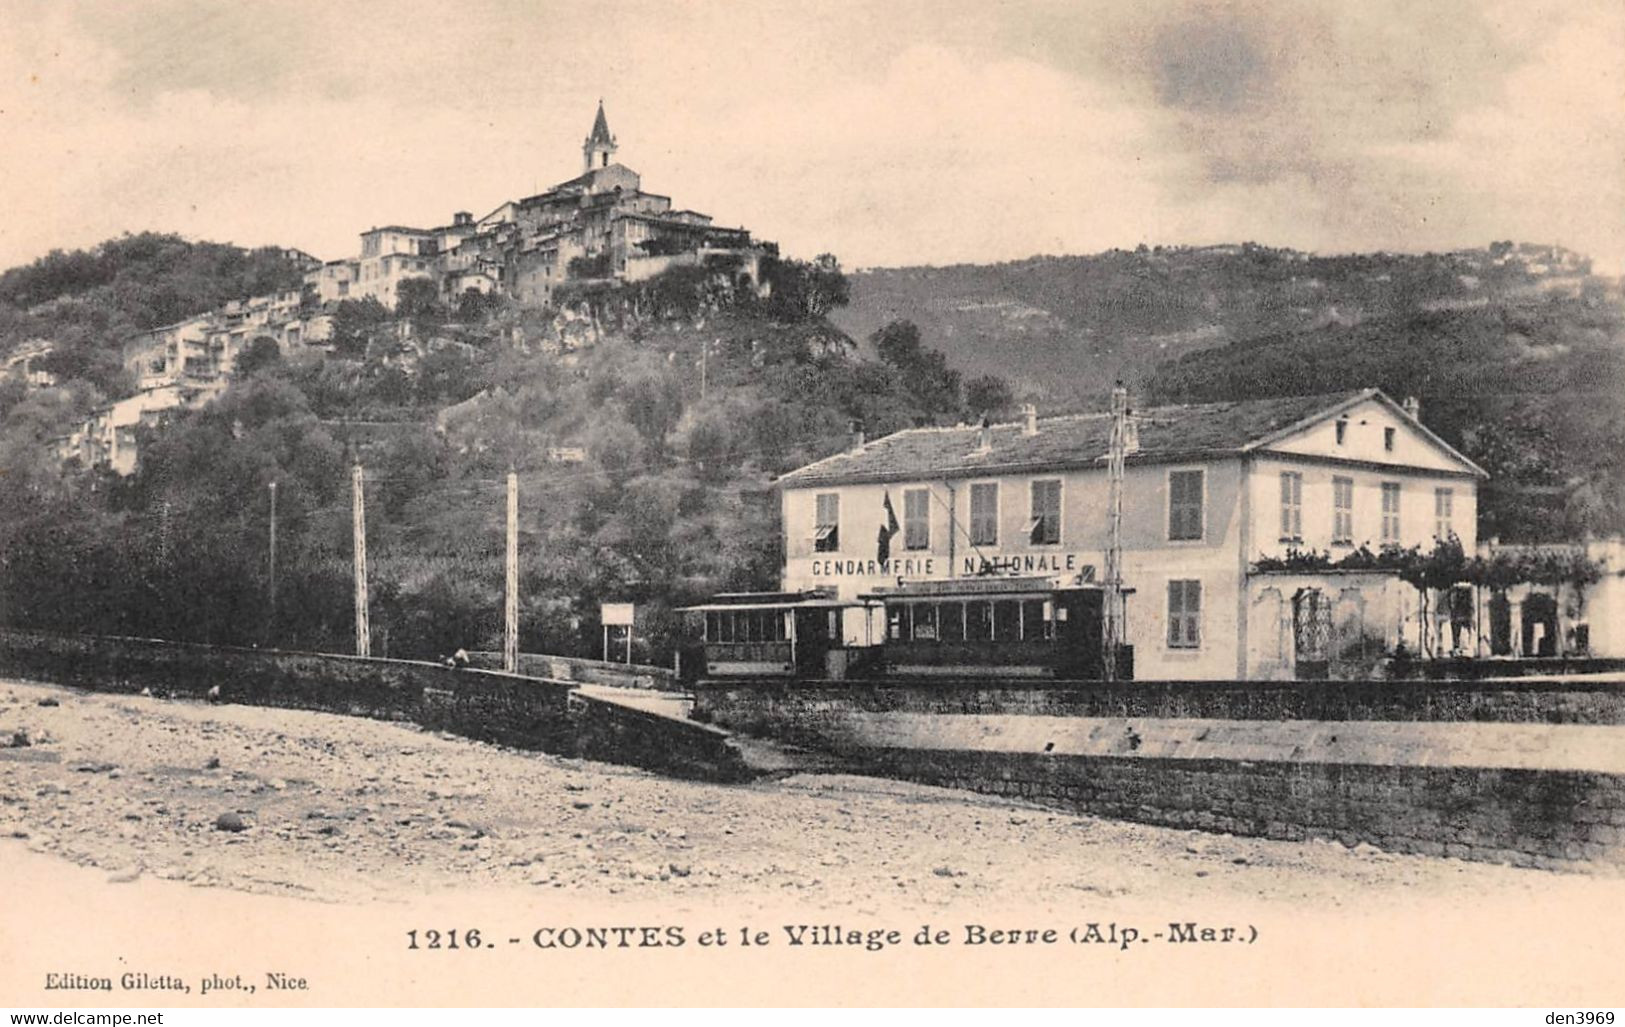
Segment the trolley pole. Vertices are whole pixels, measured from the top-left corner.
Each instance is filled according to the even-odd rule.
[[[1103,629],[1103,676],[1107,682],[1116,681],[1118,673],[1118,654],[1123,640],[1122,577],[1122,533],[1124,466],[1127,445],[1128,399],[1126,388],[1119,381],[1112,391],[1111,403],[1112,421],[1108,459],[1108,545],[1105,562],[1105,583]]]
[[[358,461],[352,469],[354,558],[356,654],[362,657],[370,657],[370,629],[369,625],[363,467]]]
[[[518,486],[516,473],[510,469],[507,478],[506,556],[505,625],[503,662],[504,671],[517,674],[518,638],[518,602],[519,580],[518,549]]]

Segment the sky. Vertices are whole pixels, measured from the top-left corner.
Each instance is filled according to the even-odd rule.
[[[1323,252],[1444,250],[1506,240],[1559,243],[1592,256],[1603,273],[1625,273],[1625,5],[1614,0],[1327,0],[1092,0],[629,2],[460,0],[456,3],[151,0],[102,4],[7,0],[0,7],[0,174],[8,216],[0,219],[0,267],[142,229],[247,245],[287,244],[329,260],[356,254],[358,232],[380,224],[443,225],[458,209],[480,214],[580,173],[582,143],[601,97],[624,164],[642,173],[644,188],[780,243],[794,257],[833,251],[849,267],[987,262],[1146,245],[1253,241]]]

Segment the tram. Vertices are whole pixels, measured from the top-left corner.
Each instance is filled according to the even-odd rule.
[[[1024,678],[1097,679],[1105,676],[1103,632],[1104,589],[1096,583],[1043,577],[982,577],[902,582],[845,600],[828,591],[725,594],[686,610],[694,641],[684,662],[698,678],[778,677],[805,680],[959,678]],[[1132,679],[1132,648],[1119,647],[1116,677]]]
[[[696,677],[783,677],[835,680],[871,674],[879,653],[880,607],[877,603],[837,599],[832,589],[800,592],[732,593],[716,595],[706,604],[685,608],[692,642],[684,661]]]

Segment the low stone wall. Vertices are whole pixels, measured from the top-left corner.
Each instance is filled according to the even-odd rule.
[[[859,771],[1022,798],[1071,810],[1164,825],[1291,839],[1317,837],[1402,851],[1547,867],[1590,863],[1625,865],[1625,720],[1616,688],[1572,683],[1425,685],[1386,682],[1038,684],[895,684],[703,681],[695,689],[695,715],[725,727],[832,753]]]
[[[696,719],[724,718],[732,726],[748,730],[759,724],[814,722],[822,711],[1032,714],[1041,716],[1198,717],[1226,719],[1351,721],[1370,720],[1601,724],[1625,724],[1625,683],[1579,679],[1511,681],[1273,681],[1001,682],[965,680],[902,683],[848,682],[795,682],[780,680],[709,680],[694,686]]]
[[[518,670],[520,674],[588,684],[670,691],[682,690],[673,670],[650,665],[628,664],[548,654],[521,653],[518,660]],[[479,668],[496,669],[502,667],[502,653],[479,651],[470,654],[471,663]]]
[[[638,766],[681,776],[718,780],[738,780],[748,776],[739,752],[730,745],[725,731],[575,695],[573,683],[470,668],[455,670],[433,663],[215,646],[144,639],[79,636],[0,630],[0,675],[41,680],[99,691],[135,693],[147,688],[157,695],[202,698],[217,686],[219,701],[310,710],[406,721],[512,747]]]
[[[630,763],[679,777],[726,781],[744,781],[754,776],[728,732],[711,726],[619,704],[609,697],[585,695],[575,691],[569,698],[580,753],[613,762]]]
[[[1322,838],[1352,846],[1363,842],[1391,851],[1556,869],[1591,863],[1625,867],[1625,776],[1606,774],[1477,768],[1096,757],[1049,757],[1045,754],[916,750],[877,750],[863,761],[870,773],[1026,799],[1068,810],[1161,825],[1291,840]]]

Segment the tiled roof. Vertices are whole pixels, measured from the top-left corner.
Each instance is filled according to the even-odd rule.
[[[787,473],[777,481],[788,487],[939,477],[959,477],[1064,467],[1105,466],[1110,437],[1111,414],[1102,412],[1039,418],[1037,434],[1026,435],[1021,422],[992,425],[990,448],[980,449],[980,426],[906,429]],[[1374,388],[1329,394],[1149,408],[1134,411],[1139,448],[1126,459],[1128,463],[1163,462],[1238,454],[1251,444],[1289,427],[1378,393]]]

